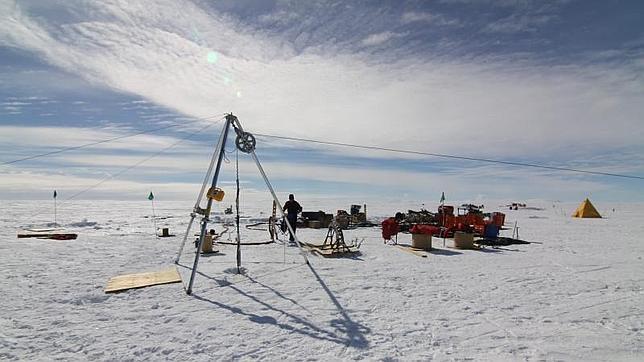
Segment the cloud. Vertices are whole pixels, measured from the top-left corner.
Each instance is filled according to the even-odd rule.
[[[542,2],[529,0],[440,0],[441,3],[448,4],[454,4],[477,5],[489,6],[507,8],[515,8],[524,9],[531,6],[545,6],[562,5],[571,2],[571,0],[555,0],[546,2]]]
[[[132,134],[131,129],[119,128],[105,128],[59,127],[0,126],[0,146],[6,158],[7,153],[20,150],[24,153],[38,153],[66,147],[71,147],[122,136]],[[90,146],[92,150],[121,150],[130,152],[134,149],[139,152],[152,151],[157,151],[180,140],[174,137],[143,134],[107,143]],[[183,145],[191,145],[192,141],[183,141]],[[2,161],[10,161],[6,159]]]
[[[9,102],[4,102],[0,103],[0,105],[7,106],[20,106],[31,105],[32,103],[17,101],[11,101]]]
[[[185,172],[195,172],[200,173],[205,172],[209,159],[209,155],[196,148],[190,147],[183,147],[169,151],[164,155],[155,157],[136,167],[139,175],[149,175],[153,173],[158,176],[160,173],[173,174],[177,175]],[[73,168],[79,166],[90,166],[90,167],[103,170],[122,169],[130,165],[135,165],[149,156],[145,154],[132,155],[122,154],[89,154],[79,155],[69,155],[49,158],[54,162],[65,165],[66,168]]]
[[[63,203],[72,196],[96,184],[101,178],[82,176],[70,174],[58,174],[40,171],[15,171],[9,172],[0,170],[3,181],[3,188],[0,194],[3,200],[46,199],[51,198],[51,193],[54,189],[58,191],[60,199]],[[165,199],[171,199],[184,200],[196,197],[199,190],[200,185],[196,183],[164,182],[156,182],[151,180],[141,181],[122,179],[113,179],[86,192],[78,199],[118,199],[122,200],[143,199],[151,189],[157,193],[161,193]]]
[[[555,17],[551,15],[536,15],[515,14],[501,19],[491,23],[484,27],[483,31],[491,33],[508,33],[531,32],[535,32],[545,25],[552,21]]]
[[[272,13],[267,13],[259,16],[258,20],[262,23],[272,25],[287,25],[293,22],[298,20],[301,16],[297,14],[299,13],[284,10],[280,10]]]
[[[284,193],[290,183],[300,181],[304,184],[317,183],[332,184],[334,198],[350,194],[365,198],[373,198],[374,192],[378,191],[391,198],[402,197],[404,193],[413,193],[418,200],[434,197],[444,191],[453,198],[465,199],[470,195],[484,194],[488,197],[502,198],[514,195],[522,198],[536,196],[535,188],[547,187],[549,198],[578,198],[593,192],[606,192],[615,188],[595,181],[590,181],[579,178],[571,179],[556,173],[546,171],[509,169],[498,166],[481,166],[467,169],[455,168],[446,172],[416,171],[404,168],[394,169],[383,169],[379,167],[318,165],[301,162],[266,161],[261,163],[274,186],[280,192]],[[167,199],[188,199],[195,197],[207,164],[207,159],[188,159],[170,155],[162,155],[139,167],[86,192],[82,197],[93,199],[107,196],[119,199],[126,199],[151,188],[164,192]],[[0,199],[19,199],[29,195],[37,195],[52,188],[64,191],[66,195],[72,195],[87,189],[113,173],[137,161],[135,156],[95,156],[93,162],[88,155],[65,157],[68,166],[61,171],[29,170],[0,169],[3,181],[3,188]],[[265,187],[253,162],[245,157],[240,160],[240,175],[245,193],[265,194]],[[227,181],[234,180],[234,166],[225,163],[220,176],[220,182],[228,194],[234,194],[234,185]],[[163,174],[190,175],[180,180],[163,181]],[[306,187],[305,195],[323,194],[329,191]],[[74,165],[93,167],[78,174]]]
[[[629,69],[589,66],[545,67],[522,61],[516,62],[497,59],[486,63],[461,61],[401,59],[393,63],[373,64],[360,55],[275,53],[287,46],[261,34],[244,34],[224,19],[208,13],[190,3],[162,2],[119,7],[109,2],[93,3],[87,11],[107,15],[93,21],[57,25],[23,14],[3,23],[3,32],[15,45],[43,54],[48,61],[70,72],[121,91],[133,93],[186,114],[197,116],[234,110],[250,129],[262,132],[390,146],[405,145],[413,149],[499,156],[511,154],[527,155],[557,150],[583,141],[610,145],[617,141],[634,145],[642,136],[636,126],[643,107],[636,100],[642,97],[641,81],[633,79]],[[203,47],[189,39],[191,26],[197,27],[213,46]],[[395,33],[381,33],[367,39],[370,44],[388,41]],[[207,52],[214,48],[221,54],[215,66],[205,60]],[[494,137],[471,137],[482,132]],[[605,119],[611,119],[611,128],[605,128]],[[225,77],[232,79],[229,85],[222,81]],[[144,13],[141,8],[155,9]]]
[[[400,36],[401,35],[388,31],[379,33],[375,34],[372,34],[368,36],[362,40],[362,44],[366,46],[374,46],[382,44],[388,41],[394,37]]]
[[[44,27],[24,14],[5,32],[20,46],[39,52],[50,62],[71,72],[122,91],[131,92],[190,115],[200,115],[234,109],[247,124],[257,130],[365,143],[362,134],[374,143],[392,146],[404,144],[423,150],[474,151],[497,155],[510,152],[524,154],[586,140],[613,142],[626,136],[626,142],[633,142],[641,133],[629,135],[642,108],[632,102],[642,95],[629,81],[621,85],[616,84],[617,79],[627,79],[630,75],[618,69],[550,68],[500,61],[490,64],[400,60],[392,64],[370,64],[360,57],[336,54],[320,55],[293,55],[289,51],[276,58],[274,39],[245,34],[215,15],[207,14],[190,3],[158,2],[147,4],[156,11],[148,14],[138,6],[118,8],[108,2],[91,5],[99,12],[111,15],[98,21]],[[184,37],[193,24],[220,46],[219,62],[215,67],[203,60],[208,50]],[[493,127],[495,137],[476,141],[481,147],[472,147],[471,137],[462,130],[480,126]],[[374,45],[392,39],[394,32],[370,35],[365,41]],[[614,99],[617,103],[601,110],[601,116],[589,109],[598,106],[607,99]],[[162,20],[158,17],[177,11],[180,6],[186,15]],[[615,127],[604,129],[606,115],[613,119]],[[228,74],[233,81],[228,85],[221,81]],[[575,129],[583,125],[585,131],[583,135]],[[425,142],[428,135],[432,137],[432,143]]]
[[[82,3],[71,1],[59,3],[62,11],[74,14],[64,21],[38,13],[35,8],[12,2],[0,18],[0,44],[31,52],[66,74],[72,74],[94,84],[128,94],[193,117],[233,111],[249,131],[432,152],[507,159],[540,159],[559,163],[576,159],[585,160],[599,152],[612,153],[617,147],[636,150],[644,137],[641,121],[644,93],[643,81],[631,65],[595,64],[546,65],[521,56],[489,57],[466,56],[455,58],[433,53],[400,56],[399,48],[407,35],[393,30],[383,31],[370,25],[376,19],[367,17],[358,19],[370,33],[358,34],[357,47],[342,38],[353,34],[328,34],[331,44],[305,50],[274,31],[250,30],[229,17],[188,1],[142,1],[135,3],[108,1]],[[526,31],[550,22],[546,10],[525,15],[512,15],[488,26],[490,31]],[[441,16],[427,11],[409,11],[401,15],[400,22],[442,24]],[[76,139],[60,132],[59,143],[69,145],[97,137],[78,129]],[[381,47],[389,53],[387,58],[376,57],[369,49]],[[360,155],[362,151],[338,150],[334,154]],[[27,139],[25,145],[32,145],[44,139],[42,134],[32,140]],[[344,13],[335,21],[348,23],[353,19]],[[266,22],[276,21],[274,12],[260,18]],[[216,62],[208,62],[208,53],[218,53]],[[317,15],[312,12],[300,20],[303,24]],[[150,146],[160,145],[155,138]],[[160,115],[146,114],[152,119]]]
[[[539,197],[545,187],[550,198],[578,198],[589,192],[610,192],[619,188],[578,175],[563,174],[551,171],[488,165],[470,164],[466,166],[438,162],[433,157],[411,163],[407,160],[384,160],[368,163],[357,161],[338,165],[331,157],[325,161],[285,157],[274,160],[264,157],[267,152],[284,153],[284,149],[258,151],[263,166],[277,190],[288,190],[293,182],[304,185],[302,195],[324,194],[327,187],[332,187],[334,195],[349,194],[365,198],[372,197],[374,192],[384,192],[391,197],[412,192],[419,200],[444,190],[454,197],[465,198],[469,195],[484,194],[488,197],[502,198],[512,194],[518,197]],[[57,154],[46,159],[47,167],[32,167],[27,170],[11,166],[0,169],[3,184],[0,199],[16,199],[36,197],[52,187],[61,188],[68,196],[77,193],[113,174],[117,177],[83,194],[83,198],[105,198],[128,199],[151,187],[164,192],[167,199],[190,199],[201,181],[210,157],[204,145],[188,143],[178,146],[141,164],[140,161],[154,154],[159,146],[173,142],[173,138],[150,136],[150,139],[114,145],[109,149],[86,149],[79,153]],[[253,162],[243,155],[240,161],[240,173],[245,190],[262,194],[264,185]],[[594,168],[606,172],[640,172],[644,170],[641,154],[634,153],[626,155],[630,163],[638,166],[626,170],[608,156],[601,156],[589,161],[590,165],[613,165]],[[233,191],[228,181],[235,179],[233,163],[224,163],[219,179],[229,193]],[[50,129],[40,129],[24,139],[31,144],[40,144],[43,137],[54,134]],[[83,138],[98,136],[93,131],[86,133],[70,127],[54,133]],[[4,126],[2,134],[14,136],[20,132]],[[60,142],[79,142],[78,138],[66,139],[55,137]],[[137,167],[121,173],[137,163]],[[569,165],[583,169],[584,165]]]
[[[448,25],[458,25],[459,21],[455,19],[450,19],[442,15],[428,12],[424,12],[410,11],[402,14],[401,19],[402,23],[405,24],[415,23],[417,22],[435,25],[441,26]]]

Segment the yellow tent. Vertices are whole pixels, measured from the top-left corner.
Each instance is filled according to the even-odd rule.
[[[572,217],[585,218],[601,218],[601,216],[595,208],[588,198],[586,198],[580,205],[572,215]]]

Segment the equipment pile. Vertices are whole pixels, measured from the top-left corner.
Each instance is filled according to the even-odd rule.
[[[473,243],[480,245],[494,246],[516,244],[527,244],[528,242],[513,238],[499,237],[499,231],[504,230],[505,214],[500,212],[483,213],[484,205],[463,204],[454,211],[454,206],[444,205],[439,205],[436,214],[424,209],[418,211],[410,210],[406,213],[399,212],[393,217],[382,221],[382,236],[385,242],[392,239],[399,232],[409,232],[418,240],[424,235],[428,235],[446,238],[454,238],[455,234],[477,236],[481,237]]]

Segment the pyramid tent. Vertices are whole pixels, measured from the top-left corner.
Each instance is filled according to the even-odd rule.
[[[572,215],[572,217],[585,218],[601,218],[601,216],[595,208],[588,198],[586,198],[580,205]]]

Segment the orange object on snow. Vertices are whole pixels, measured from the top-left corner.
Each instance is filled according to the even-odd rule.
[[[382,235],[383,239],[387,240],[391,240],[392,236],[395,236],[399,231],[399,225],[396,219],[392,217],[387,219],[382,222]]]

